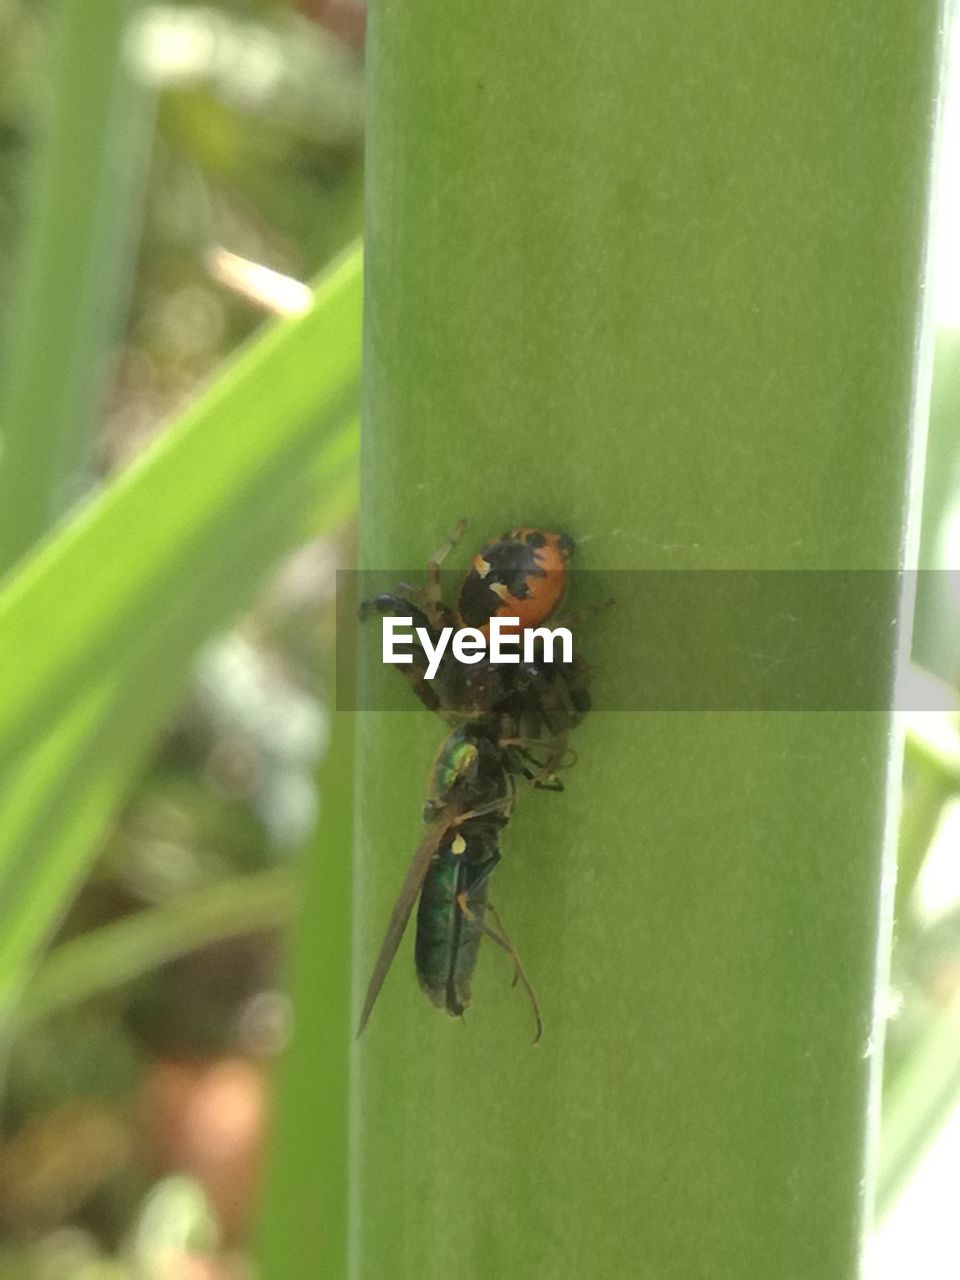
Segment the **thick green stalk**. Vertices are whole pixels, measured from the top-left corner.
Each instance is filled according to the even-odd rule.
[[[0,571],[15,561],[81,491],[104,385],[108,344],[114,338],[128,290],[149,150],[150,94],[133,80],[123,45],[139,0],[63,0],[57,11],[55,56],[51,74],[52,102],[43,124],[25,211],[27,231],[23,245],[15,303],[7,323],[8,344],[3,371],[2,427],[3,447],[0,469]]]
[[[936,3],[693,4],[491,0],[475,6],[378,0],[372,18],[362,563],[409,571],[466,515],[472,542],[522,521],[563,528],[580,540],[580,568],[897,568],[904,553],[913,407],[922,396],[915,361],[940,8]],[[595,1276],[844,1278],[855,1274],[863,1230],[870,1101],[875,1089],[874,977],[888,941],[880,882],[889,862],[890,716],[876,713],[649,714],[596,711],[579,730],[565,795],[524,795],[504,842],[493,895],[539,989],[548,1029],[537,1051],[506,961],[486,947],[465,1027],[449,1023],[426,1004],[411,974],[408,938],[357,1054],[356,1274],[363,1277]],[[358,981],[365,978],[418,831],[418,816],[439,722],[415,713],[365,716],[358,729]],[[635,664],[635,629],[646,625],[626,578],[615,608],[581,628],[599,702],[613,674]],[[889,681],[894,631],[861,627],[854,642],[862,671]],[[694,606],[679,624],[710,653],[712,637]],[[893,618],[899,605],[891,576],[883,606]]]

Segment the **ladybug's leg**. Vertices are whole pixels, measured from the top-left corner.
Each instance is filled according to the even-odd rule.
[[[441,575],[441,568],[444,561],[460,540],[467,526],[466,519],[461,519],[448,539],[431,556],[427,565],[427,583],[422,595],[426,610],[436,616],[442,614],[444,618],[443,626],[449,622],[450,611],[443,602]]]
[[[398,583],[395,593],[378,597],[376,601],[364,603],[371,604],[382,612],[391,612],[400,614],[413,613],[415,625],[425,625],[436,632],[455,623],[454,614],[442,599],[441,563],[455,546],[465,526],[465,521],[461,521],[451,538],[438,549],[428,562],[426,586],[419,587],[403,582]],[[379,605],[381,601],[393,602],[393,608],[385,609]]]
[[[382,595],[371,601],[364,601],[361,605],[361,618],[365,618],[372,611],[402,615],[413,613],[415,625],[426,625],[436,630],[453,624],[455,620],[452,610],[443,602],[441,576],[441,568],[444,560],[456,546],[467,526],[466,519],[461,519],[450,536],[431,556],[427,565],[427,581],[425,587],[416,587],[404,582],[398,583],[394,592]]]
[[[427,614],[404,596],[393,593],[387,593],[362,601],[359,607],[360,622],[365,622],[373,615],[411,617],[413,626],[431,630]],[[416,639],[413,644],[412,663],[393,664],[412,687],[418,698],[429,711],[439,712],[442,708],[441,699],[436,689],[425,678],[428,662],[423,646]]]
[[[437,634],[442,628],[453,624],[453,614],[441,599],[434,599],[428,588],[420,588],[399,582],[395,591],[382,594],[372,599],[363,600],[360,606],[360,617],[363,622],[375,611],[383,615],[410,616],[414,627],[423,627],[434,633],[431,638],[436,644]]]
[[[466,529],[467,521],[462,518],[457,524],[449,538],[433,554],[428,562],[428,575],[437,572],[445,559],[457,545]]]
[[[457,896],[457,904],[462,914],[484,934],[509,955],[513,963],[515,972],[514,983],[518,980],[522,983],[529,997],[535,1018],[535,1030],[534,1045],[539,1042],[543,1033],[543,1022],[538,999],[529,978],[516,950],[505,931],[498,913],[491,903],[487,902],[486,907],[494,917],[500,932],[492,929],[472,911],[466,892]]]
[[[384,616],[411,616],[413,628],[420,626],[430,629],[430,620],[426,613],[412,600],[407,596],[414,594],[415,589],[405,588],[403,584],[399,584],[401,591],[382,594],[376,597],[363,600],[359,607],[360,621],[365,622],[374,612]]]

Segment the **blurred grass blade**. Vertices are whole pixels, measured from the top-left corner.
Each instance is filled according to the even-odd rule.
[[[881,1128],[877,1172],[876,1215],[881,1220],[892,1207],[936,1135],[954,1109],[960,1096],[960,993],[937,1010],[908,1055],[903,1054],[884,1072]],[[919,713],[908,719],[905,756],[909,781],[902,810],[897,888],[898,940],[908,956],[922,929],[919,919],[911,915],[911,898],[947,804],[960,792],[960,763],[956,716]]]
[[[107,817],[116,809],[165,713],[182,687],[193,651],[212,629],[229,621],[279,554],[301,530],[295,518],[317,495],[282,489],[276,494],[284,509],[268,524],[261,513],[252,522],[247,536],[225,546],[219,558],[211,553],[205,571],[185,580],[179,598],[170,604],[160,627],[144,624],[144,641],[122,657],[111,673],[76,695],[42,743],[25,757],[11,781],[0,813],[0,849],[43,850],[43,856],[0,860],[0,1014],[30,969],[28,963],[51,930],[86,869],[93,844]],[[329,495],[331,515],[342,512],[341,488],[355,495],[353,474],[335,481]],[[315,529],[321,532],[329,525],[322,519]],[[354,445],[354,432],[347,433],[346,442]]]
[[[960,748],[954,717],[919,713],[908,718],[905,737],[905,776],[911,778],[902,798],[898,847],[898,865],[895,900],[895,918],[900,923],[907,919],[912,896],[930,849],[946,803],[960,791]]]
[[[62,0],[51,17],[56,29],[50,112],[42,128],[25,209],[27,231],[19,267],[14,306],[7,322],[0,402],[3,442],[0,470],[0,572],[23,554],[76,495],[88,457],[102,393],[108,347],[117,330],[128,294],[136,237],[140,225],[152,122],[152,93],[134,81],[123,46],[138,0],[112,0],[108,3]]]
[[[297,927],[293,961],[294,1036],[280,1069],[278,1108],[272,1156],[260,1218],[258,1255],[263,1275],[284,1277],[347,1276],[349,1176],[352,904],[355,713],[348,710],[335,713],[331,741],[321,779],[322,816],[305,871],[304,910]],[[336,687],[343,695],[348,677],[342,670]]]
[[[52,951],[30,983],[17,1014],[18,1031],[137,978],[155,968],[214,941],[284,925],[292,917],[295,899],[293,875],[286,866],[231,879],[142,911],[64,943]]]
[[[191,656],[200,642],[241,608],[261,577],[280,554],[306,533],[307,518],[322,529],[355,500],[357,432],[353,421],[359,365],[360,255],[354,251],[321,281],[312,311],[270,328],[139,462],[50,539],[0,593],[0,651],[18,656],[0,675],[0,1010],[23,982],[29,960],[51,930],[87,864],[92,842],[129,784],[154,731],[184,682]]]
[[[146,625],[162,626],[166,609],[212,552],[225,552],[288,484],[307,484],[310,463],[355,409],[359,371],[360,255],[354,250],[321,281],[313,309],[301,317],[274,324],[237,359],[157,443],[94,502],[79,511],[0,591],[0,653],[19,655],[17,667],[0,671],[0,780],[30,745],[42,740],[59,707],[89,680],[112,669],[118,657],[136,644]]]
[[[935,1135],[955,1107],[960,1096],[960,997],[959,993],[943,1008],[884,1098],[876,1200],[877,1215],[880,1219],[891,1207]]]

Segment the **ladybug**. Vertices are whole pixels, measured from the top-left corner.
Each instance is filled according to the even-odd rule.
[[[520,629],[537,627],[553,614],[563,599],[567,584],[567,564],[574,551],[574,542],[568,535],[535,528],[520,527],[510,530],[495,541],[489,543],[474,557],[460,590],[457,613],[460,625],[475,628],[487,634],[491,617],[517,617]]]
[[[568,562],[574,551],[574,541],[566,534],[524,526],[511,529],[475,555],[461,586],[455,608],[443,599],[441,566],[464,532],[466,521],[460,521],[452,536],[429,558],[426,585],[420,588],[401,584],[393,591],[362,601],[360,608],[361,621],[374,614],[410,617],[414,628],[422,628],[435,646],[442,628],[468,625],[487,635],[492,617],[518,617],[521,631],[539,626],[556,612],[566,591]],[[456,723],[465,717],[498,725],[503,736],[518,735],[531,740],[546,736],[559,744],[590,707],[587,667],[576,653],[572,663],[552,665],[539,661],[504,666],[485,660],[475,665],[461,665],[448,648],[433,681],[425,679],[429,661],[423,648],[415,644],[411,662],[397,666],[424,706]]]

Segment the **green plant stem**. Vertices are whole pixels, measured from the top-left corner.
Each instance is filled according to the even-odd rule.
[[[922,452],[926,356],[916,358],[941,9],[934,3],[699,4],[488,0],[481,7],[383,1],[372,9],[361,565],[385,571],[418,565],[463,515],[473,542],[527,522],[572,533],[580,569],[898,569],[907,537],[911,453]],[[535,1051],[507,961],[485,945],[465,1026],[439,1015],[416,988],[406,940],[356,1055],[356,1269],[361,1277],[611,1276],[847,1278],[857,1273],[869,1195],[877,974],[885,971],[893,865],[889,786],[900,774],[891,718],[879,713],[659,714],[595,711],[573,737],[578,758],[562,795],[521,796],[490,891],[541,997],[547,1032]],[[418,830],[419,811],[441,724],[412,713],[364,715],[358,727],[358,981],[365,980]],[[637,670],[635,637],[653,624],[624,574],[616,608],[578,628],[600,706],[616,673]],[[892,695],[895,632],[865,627],[853,637],[858,665]],[[710,656],[714,637],[695,601],[676,624]],[[897,618],[897,587],[890,573],[883,607]]]
[[[295,901],[294,882],[290,868],[283,867],[218,883],[199,892],[159,905],[61,944],[49,954],[29,984],[18,1011],[17,1024],[19,1031],[90,998],[117,988],[170,961],[217,940],[283,926],[292,918]]]
[[[58,7],[55,56],[50,78],[53,95],[35,162],[25,210],[27,231],[21,257],[15,303],[9,321],[2,402],[3,449],[0,470],[0,573],[23,554],[82,490],[95,425],[99,420],[108,348],[117,331],[128,294],[136,236],[139,229],[153,115],[151,92],[134,81],[123,45],[140,0],[62,0]]]

